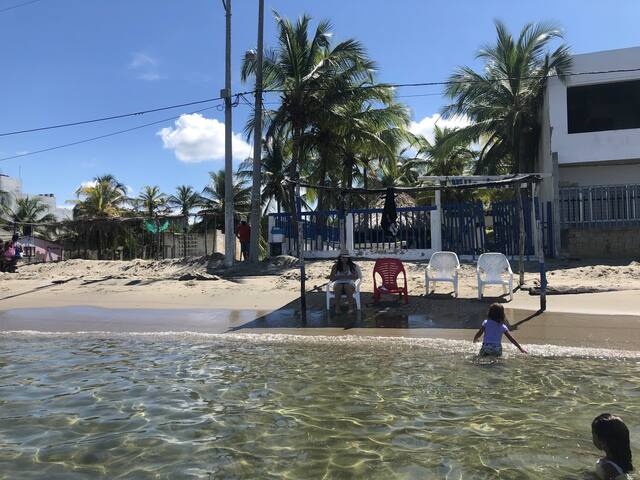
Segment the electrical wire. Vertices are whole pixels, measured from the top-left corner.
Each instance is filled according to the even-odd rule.
[[[110,137],[144,128],[174,120],[179,119],[183,114],[171,117],[156,121],[117,131],[77,141],[69,143],[46,148],[21,154],[0,158],[0,162],[35,155],[41,153],[48,152],[93,141]],[[188,114],[193,114],[217,108],[219,106],[212,106],[187,113]]]
[[[103,117],[88,120],[78,121],[54,125],[0,133],[0,137],[10,136],[15,135],[62,128],[73,126],[77,126],[111,120],[143,115],[163,111],[217,101],[223,100],[222,96],[221,97],[213,98],[173,105],[140,111]]]
[[[145,110],[115,115],[107,116],[86,120],[64,123],[41,127],[5,132],[0,133],[0,137],[3,137],[49,130],[95,123],[124,118],[189,106],[216,101],[223,100],[222,97],[213,98]],[[507,81],[519,79],[540,79],[560,76],[556,74],[545,77],[541,76],[515,77],[510,77],[486,80],[469,80],[430,82],[381,84],[360,86],[355,88],[366,89],[376,88],[381,85],[393,88],[403,88],[473,83],[484,81],[497,82]],[[640,67],[636,68],[620,69],[601,71],[593,71],[569,73],[563,76],[577,76],[636,72],[640,71]],[[422,96],[431,96],[442,95],[438,93],[423,93],[425,94],[403,95],[399,95],[398,98],[406,98]],[[236,107],[241,95],[255,94],[255,91],[245,91],[231,95],[236,97]],[[264,89],[263,93],[284,93],[283,89]],[[316,89],[317,92],[323,89]]]
[[[18,4],[2,9],[0,9],[0,13],[2,13],[25,6],[38,2],[43,0],[33,0],[29,1]]]
[[[516,77],[507,77],[491,79],[484,78],[477,80],[469,79],[425,82],[405,83],[385,83],[359,86],[354,88],[363,89],[371,89],[383,86],[394,88],[401,88],[451,85],[481,83],[485,82],[494,83],[517,80],[538,80],[557,77],[570,77],[590,75],[596,75],[618,73],[623,73],[640,72],[640,66],[634,68],[616,69],[597,71],[589,71],[561,74],[539,75]],[[282,93],[286,90],[280,89],[265,89],[262,91],[272,93]],[[325,89],[320,88],[308,91],[321,91]]]

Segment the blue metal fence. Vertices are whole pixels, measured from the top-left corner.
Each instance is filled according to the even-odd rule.
[[[431,249],[431,212],[437,208],[433,206],[421,206],[419,207],[403,207],[397,208],[397,231],[395,235],[384,231],[381,227],[383,209],[356,209],[349,212],[353,214],[354,233],[353,231],[354,248],[374,251],[396,249]]]
[[[485,216],[482,202],[468,202],[442,205],[442,244],[443,250],[456,252],[460,255],[478,255],[485,251],[486,236],[485,227]]]
[[[467,255],[476,256],[487,251],[495,251],[503,253],[508,256],[519,256],[519,219],[516,200],[511,200],[493,202],[486,212],[482,202],[468,202],[452,204],[446,204],[442,206],[442,249],[456,252],[460,255]],[[551,258],[554,254],[554,240],[551,202],[545,202],[542,209],[538,210],[542,223],[545,254]],[[534,255],[534,242],[532,233],[531,210],[531,201],[525,199],[523,205],[525,221],[525,255],[530,256]],[[488,235],[485,218],[487,217],[492,221],[493,235]]]
[[[398,219],[396,223],[398,227],[395,235],[384,231],[381,226],[383,209],[355,209],[348,212],[353,217],[353,234],[354,248],[375,251],[381,251],[395,249],[431,249],[431,213],[436,207],[431,205],[422,207],[403,207],[397,208]],[[340,249],[340,211],[326,211],[324,212],[302,212],[302,219],[304,243],[304,251],[327,251]],[[280,228],[289,244],[291,249],[297,249],[297,239],[289,213],[273,213],[269,215],[274,218],[274,226]]]
[[[442,205],[442,248],[459,254],[476,256],[486,251],[498,251],[516,257],[519,253],[519,221],[516,200],[495,201],[486,211],[481,201]],[[383,209],[357,209],[349,211],[353,219],[353,236],[354,248],[359,250],[380,251],[403,249],[431,250],[431,216],[436,206],[398,208],[397,231],[395,235],[384,231],[381,227]],[[332,251],[340,249],[340,211],[327,211],[323,212],[303,212],[304,251]],[[551,202],[544,202],[541,209],[536,205],[542,223],[545,254],[551,258],[554,254],[553,218]],[[273,213],[274,225],[282,230],[291,250],[297,249],[297,238],[288,213]],[[524,199],[525,231],[525,255],[534,256],[530,200]],[[485,221],[486,216],[491,219],[493,226],[493,236],[488,236]]]
[[[569,187],[561,187],[559,196],[560,210],[560,224],[566,228],[602,228],[640,224],[640,184],[628,184],[625,185],[591,186]]]
[[[321,212],[302,212],[302,220],[304,244],[304,251],[314,251],[340,250],[340,232],[339,228],[340,220],[340,212],[336,211],[325,211]],[[282,231],[285,237],[290,243],[292,249],[297,249],[297,245],[298,239],[289,213],[273,213],[269,215],[274,218],[274,226]]]

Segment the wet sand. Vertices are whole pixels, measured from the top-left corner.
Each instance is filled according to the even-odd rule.
[[[555,286],[571,286],[596,277],[599,286],[627,286],[625,291],[548,296],[547,312],[538,316],[539,297],[530,295],[525,291],[517,291],[509,303],[499,288],[488,287],[487,295],[502,295],[477,300],[473,274],[466,265],[459,298],[452,298],[450,285],[438,285],[436,294],[424,295],[424,264],[407,263],[410,289],[408,305],[391,301],[374,306],[370,280],[363,283],[362,300],[365,314],[328,316],[324,312],[327,262],[314,262],[309,265],[307,285],[308,314],[306,324],[300,318],[298,271],[290,266],[266,265],[260,275],[248,274],[219,276],[207,274],[205,259],[188,259],[183,261],[155,262],[151,261],[113,262],[74,261],[24,267],[18,276],[0,275],[0,330],[155,332],[260,333],[264,332],[309,335],[337,335],[431,337],[471,340],[490,303],[496,301],[504,303],[510,323],[517,326],[516,336],[524,343],[640,350],[640,290],[635,290],[640,269],[636,262],[616,267],[606,266],[559,267],[549,274]],[[182,275],[193,273],[210,275],[208,280],[179,280]],[[535,281],[535,274],[527,272],[527,282]],[[630,278],[629,284],[622,284],[620,278]],[[361,262],[366,269],[371,263]]]
[[[235,333],[246,334],[270,334],[428,338],[439,338],[471,341],[484,316],[478,311],[471,311],[461,316],[442,312],[427,314],[398,315],[393,312],[366,312],[362,314],[329,314],[320,310],[309,311],[305,321],[297,310],[289,308],[274,311],[207,309],[113,309],[93,307],[56,307],[50,308],[11,309],[0,312],[0,332],[17,331],[61,332],[101,332],[128,333],[187,332],[213,334]],[[640,351],[640,316],[606,316],[548,312],[534,316],[530,311],[508,309],[508,315],[516,338],[525,345],[552,345],[634,351]]]

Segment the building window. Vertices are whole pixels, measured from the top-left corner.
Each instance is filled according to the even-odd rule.
[[[640,80],[571,87],[567,89],[568,134],[579,133],[640,128]]]

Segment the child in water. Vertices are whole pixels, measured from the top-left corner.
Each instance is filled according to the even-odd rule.
[[[592,423],[592,433],[594,445],[600,450],[605,451],[605,456],[599,459],[596,465],[596,472],[599,479],[604,480],[626,480],[632,478],[627,474],[633,470],[629,431],[622,419],[607,413],[596,416]]]
[[[479,353],[482,356],[495,356],[497,357],[502,355],[502,335],[504,334],[510,341],[514,345],[523,353],[528,353],[513,337],[509,332],[509,328],[505,323],[505,315],[503,305],[494,302],[489,308],[486,321],[484,320],[481,327],[474,337],[475,344],[484,333],[483,344]]]

